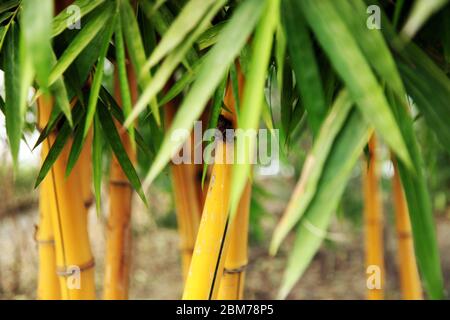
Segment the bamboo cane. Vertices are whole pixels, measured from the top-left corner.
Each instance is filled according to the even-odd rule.
[[[194,247],[201,215],[200,203],[201,197],[198,193],[199,192],[196,166],[193,162],[194,158],[194,144],[192,134],[190,138],[186,143],[191,143],[191,149],[185,148],[183,150],[193,150],[189,156],[190,163],[171,164],[172,177],[178,228],[180,240],[180,248],[181,254],[183,279],[186,281],[187,275],[191,261],[192,254]],[[167,127],[171,123],[175,113],[175,105],[170,101],[165,108],[165,114]]]
[[[109,215],[107,223],[107,234],[104,285],[104,299],[112,300],[127,299],[129,286],[129,275],[131,259],[131,223],[132,197],[133,191],[129,182],[116,157],[114,155],[111,162],[109,188]],[[126,130],[119,130],[122,143],[131,161],[135,162],[135,153],[132,147],[131,141]],[[135,102],[137,97],[137,86],[135,77],[132,68],[128,66],[128,80],[130,87],[132,101]],[[120,89],[116,72],[115,81],[115,97],[121,105]]]
[[[55,244],[51,218],[52,214],[51,212],[56,210],[55,203],[52,198],[51,189],[51,178],[48,176],[42,181],[39,192],[39,226],[36,237],[39,251],[39,266],[38,283],[37,298],[43,300],[55,300],[61,298],[59,281],[56,272],[56,267]],[[39,108],[38,117],[38,126],[40,130],[45,126],[50,116],[52,101],[48,98],[43,96],[38,99]],[[42,163],[48,153],[49,149],[47,144],[43,142],[41,153]]]
[[[384,270],[383,243],[383,227],[382,206],[379,188],[379,178],[377,170],[377,163],[376,140],[374,134],[369,141],[369,157],[364,176],[365,214],[365,237],[366,269],[372,279],[368,279],[367,285],[367,298],[370,300],[380,300],[384,298]]]
[[[231,225],[230,236],[230,246],[225,260],[224,273],[221,280],[218,295],[218,299],[225,300],[238,300],[243,299],[245,276],[245,269],[247,264],[248,230],[251,189],[251,184],[248,182],[241,197],[235,218]],[[232,113],[234,127],[236,128],[235,104],[231,81],[229,81],[225,95],[224,102],[227,107]],[[237,68],[239,98],[242,99],[245,81],[244,76],[238,63]]]
[[[236,215],[232,224],[230,243],[225,261],[224,272],[220,284],[218,299],[223,300],[239,300],[243,299],[245,275],[245,270],[248,261],[247,244],[251,189],[251,184],[248,182],[241,197]]]
[[[227,251],[227,246],[229,241],[225,241],[227,231],[230,189],[230,178],[232,165],[226,163],[226,157],[231,151],[232,145],[226,141],[218,140],[215,151],[215,163],[213,167],[207,196],[204,207],[188,275],[184,291],[183,298],[188,300],[195,299],[215,299],[217,295],[218,285],[222,276],[224,265],[224,260],[223,256]],[[231,124],[223,116],[221,120],[227,126],[231,128]]]
[[[401,290],[403,299],[408,300],[421,300],[423,297],[420,279],[417,267],[411,230],[411,225],[409,217],[408,210],[399,175],[397,165],[395,159],[393,159],[394,165],[394,175],[392,181],[394,199],[394,203],[398,244],[398,258],[400,278]]]

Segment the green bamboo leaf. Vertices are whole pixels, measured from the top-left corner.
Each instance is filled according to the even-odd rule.
[[[107,107],[111,112],[113,117],[122,125],[123,125],[125,121],[125,117],[123,113],[123,109],[119,106],[115,100],[104,87],[101,87],[100,93],[100,97],[102,101]],[[137,129],[134,130],[135,138],[135,142],[140,150],[147,156],[151,159],[154,155],[155,152],[149,148],[148,142],[145,142],[142,136]]]
[[[5,0],[7,1],[2,1],[4,2],[0,4],[0,13],[2,13],[16,7],[20,4],[20,0]]]
[[[366,121],[360,114],[359,110],[353,108],[346,122],[342,127],[341,131],[333,142],[322,170],[315,193],[304,212],[296,233],[296,238],[288,260],[278,297],[283,300],[304,272],[319,248],[326,235],[331,218],[345,189],[346,184],[356,163],[366,144],[372,131]],[[303,196],[290,199],[298,203],[303,201]],[[315,145],[319,146],[320,144],[316,142]]]
[[[214,0],[189,0],[162,38],[160,42],[143,67],[143,72],[147,72],[151,67],[156,65],[159,62],[170,52],[185,40],[188,36],[190,32],[194,30],[194,29],[208,12],[208,11],[216,1]]]
[[[335,10],[339,13],[341,20],[346,23],[348,28],[352,33],[355,40],[359,45],[368,62],[370,63],[378,74],[384,81],[386,85],[390,87],[401,97],[405,96],[405,90],[394,60],[390,51],[384,39],[380,30],[376,29],[368,31],[365,22],[367,18],[366,11],[366,4],[361,0],[345,1],[338,5],[336,2],[333,2]]]
[[[147,207],[148,204],[145,195],[142,188],[140,180],[133,165],[130,160],[122,143],[119,134],[112,118],[110,112],[105,105],[100,101],[98,107],[98,117],[100,121],[105,137],[114,153],[123,171],[127,177],[132,186],[136,191]]]
[[[217,128],[218,120],[222,109],[223,101],[225,94],[226,87],[227,81],[227,77],[221,82],[215,93],[213,98],[207,130]],[[206,153],[205,156],[206,156],[203,160],[202,183],[201,181],[202,188],[203,188],[207,173],[208,165],[210,162],[210,153]],[[213,137],[209,141],[205,141],[205,144],[212,143]]]
[[[61,152],[64,147],[68,142],[72,132],[71,126],[67,120],[68,119],[64,119],[63,123],[60,130],[58,132],[57,136],[48,153],[42,165],[37,177],[35,184],[36,189],[45,177],[57,159]],[[77,104],[72,111],[73,123],[76,127],[85,115],[84,111],[80,104]]]
[[[348,92],[344,90],[339,95],[324,122],[319,132],[312,149],[308,155],[303,166],[302,174],[284,214],[274,231],[270,250],[271,254],[275,254],[283,240],[290,231],[299,221],[315,195],[319,186],[319,181],[321,177],[328,158],[339,133],[343,130],[343,126],[346,125],[349,113],[353,104],[349,96]]]
[[[17,169],[18,161],[17,163],[24,122],[27,105],[27,95],[32,82],[33,76],[32,68],[30,58],[25,47],[23,36],[19,31],[19,26],[14,22],[12,22],[7,36],[5,48],[3,55],[4,60],[3,63],[5,75],[5,114],[6,130],[14,164]]]
[[[265,7],[257,28],[253,42],[252,49],[252,57],[246,79],[246,83],[242,103],[242,110],[240,116],[239,129],[247,130],[256,132],[259,124],[263,106],[265,82],[271,53],[273,39],[276,28],[279,15],[279,0],[273,0],[264,2]],[[246,134],[237,134],[236,139],[236,152],[243,159],[242,163],[237,163],[233,165],[231,190],[230,197],[230,219],[232,220],[237,211],[239,200],[247,182],[251,167],[251,159],[256,142],[256,135],[250,135],[247,140]]]
[[[406,35],[407,38],[412,38],[421,27],[434,13],[438,11],[442,8],[447,4],[448,0],[416,0],[414,4],[409,17],[404,26],[402,30],[402,34]]]
[[[398,165],[400,176],[407,200],[413,235],[415,251],[420,272],[425,285],[425,289],[431,299],[444,299],[444,288],[442,271],[440,264],[439,251],[434,223],[432,206],[422,166],[423,161],[421,157],[417,141],[414,134],[413,123],[407,109],[399,100],[400,99],[392,94],[390,96],[391,104],[394,108],[396,116],[406,140],[407,145],[411,153],[414,165],[416,170],[413,175],[400,160]]]
[[[172,53],[166,58],[161,66],[155,74],[154,77],[143,90],[131,114],[124,124],[128,127],[132,123],[145,108],[146,105],[155,98],[158,92],[162,90],[164,86],[169,79],[175,69],[179,64],[190,49],[192,45],[200,34],[206,29],[210,22],[210,21],[221,8],[226,1],[224,0],[218,0],[199,24],[198,26],[182,44]]]
[[[6,21],[10,19],[14,16],[14,12],[8,11],[9,12],[5,12],[1,14],[0,15],[0,25],[1,25]]]
[[[80,19],[92,11],[106,0],[76,0],[67,8],[61,12],[53,19],[52,30],[52,38],[60,34],[65,30],[74,22],[74,18],[78,18]],[[77,17],[73,15],[76,13],[75,9],[78,10],[79,16]],[[69,10],[71,6],[75,10]]]
[[[171,158],[182,145],[184,141],[177,141],[176,145],[171,139],[173,132],[178,129],[185,129],[189,131],[192,129],[194,121],[200,116],[209,98],[214,92],[230,66],[244,45],[259,19],[264,3],[258,0],[248,0],[240,4],[227,24],[224,28],[216,44],[211,50],[201,66],[195,81],[180,107],[171,126],[167,132],[163,141],[160,149],[144,182],[144,186],[150,184],[153,180],[165,166],[169,162]]]
[[[89,96],[87,111],[86,121],[84,127],[83,137],[86,138],[87,135],[92,123],[95,114],[97,103],[99,97],[99,93],[102,82],[104,71],[104,65],[111,38],[113,33],[116,22],[115,15],[110,22],[106,27],[106,33],[100,50],[96,69],[94,77],[92,83]]]
[[[90,20],[85,23],[83,27],[71,42],[61,56],[52,70],[49,77],[49,85],[53,84],[58,78],[60,78],[67,69],[88,44],[94,39],[97,34],[105,25],[111,17],[113,10],[112,2],[108,1],[94,12]]]
[[[332,1],[328,0],[318,1],[306,0],[300,2],[304,14],[306,19],[316,35],[319,42],[327,54],[332,64],[347,86],[350,94],[363,115],[375,128],[380,135],[398,156],[401,159],[411,168],[413,168],[410,155],[406,146],[403,138],[381,87],[374,75],[351,33],[334,8]]]
[[[204,58],[200,58],[199,60],[195,62],[191,69],[186,70],[182,76],[174,84],[161,99],[160,102],[161,105],[165,105],[176,97],[181,93],[194,81],[203,62]]]
[[[306,26],[302,12],[298,1],[290,0],[282,0],[282,16],[286,33],[287,42],[295,73],[297,82],[297,88],[302,99],[304,107],[307,111],[307,118],[313,132],[317,133],[327,113],[327,109],[322,83],[309,32]]]
[[[450,82],[447,77],[442,83],[438,77],[431,76],[430,69],[423,69],[422,66],[413,67],[400,63],[399,65],[401,74],[404,79],[407,90],[409,94],[420,111],[429,127],[435,134],[439,142],[443,145],[446,150],[450,153],[450,131],[448,121],[450,114],[450,106],[448,102],[450,101]]]
[[[196,43],[199,49],[199,50],[203,50],[212,46],[216,43],[219,35],[222,31],[227,22],[227,20],[218,23],[210,27],[201,34],[197,40]]]
[[[71,109],[67,91],[65,84],[62,78],[58,78],[55,82],[50,88],[50,92],[53,96],[55,101],[54,108],[48,123],[53,124],[55,120],[56,122],[57,116],[61,111],[65,115],[70,125],[72,125],[72,120]],[[56,62],[56,59],[53,55],[52,61],[53,66]]]
[[[127,51],[129,55],[136,74],[142,70],[146,59],[145,52],[137,21],[129,1],[120,0],[120,19],[122,24],[122,28],[127,46]],[[158,105],[156,99],[152,99],[150,102],[150,108],[159,127],[161,122]],[[142,91],[151,82],[152,78],[149,72],[145,72],[139,79],[138,83]]]
[[[94,127],[92,150],[92,165],[93,175],[94,193],[96,204],[97,215],[101,215],[101,192],[102,170],[102,155],[103,141],[103,137],[101,129],[100,121],[98,117],[98,113],[96,113],[94,118],[94,122],[93,129]]]
[[[119,84],[120,93],[123,111],[126,119],[132,112],[132,101],[131,94],[128,82],[128,77],[127,73],[126,64],[125,47],[123,38],[122,27],[120,20],[120,15],[118,15],[119,22],[115,28],[116,61]],[[135,141],[134,126],[130,126],[128,130],[132,144],[132,148],[135,149]]]
[[[25,44],[27,52],[32,52],[31,58],[38,82],[45,92],[46,91],[52,60],[53,51],[51,45],[51,23],[53,16],[53,0],[43,0],[39,1],[31,0],[22,0],[21,25],[25,40]]]
[[[405,43],[400,40],[392,26],[383,14],[382,18],[383,32],[386,38],[392,47],[397,53],[396,58],[398,62],[399,71],[404,82],[408,95],[411,96],[424,118],[430,129],[435,133],[438,140],[446,150],[450,153],[450,132],[447,119],[450,117],[450,106],[447,101],[450,101],[450,81],[445,73],[417,46],[411,42]]]

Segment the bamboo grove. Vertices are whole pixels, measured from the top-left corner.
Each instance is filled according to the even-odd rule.
[[[184,282],[183,299],[244,299],[248,257],[249,216],[255,175],[252,150],[259,144],[256,135],[225,135],[227,131],[267,129],[279,132],[278,147],[283,162],[301,147],[300,138],[307,136],[310,142],[303,162],[294,164],[301,173],[274,231],[268,250],[275,256],[282,244],[289,256],[277,298],[287,298],[323,243],[354,170],[361,172],[365,260],[360,272],[367,273],[367,299],[385,299],[384,234],[386,230],[386,205],[394,211],[401,293],[404,299],[443,299],[445,294],[431,200],[420,130],[430,130],[443,151],[450,152],[449,17],[448,0],[427,1],[300,0],[4,0],[0,2],[0,65],[6,86],[0,100],[15,171],[20,170],[19,147],[26,138],[30,111],[37,116],[31,125],[40,135],[32,149],[41,150],[41,166],[35,183],[39,191],[39,225],[36,237],[39,257],[37,299],[128,299],[132,258],[132,222],[134,195],[148,207],[147,192],[164,171],[170,174],[178,229],[180,268]],[[96,265],[88,233],[89,215],[95,213],[104,220],[106,230],[103,290],[100,294],[94,278]],[[393,171],[388,204],[384,203],[380,179],[382,153],[387,151]],[[195,121],[201,122],[204,134],[209,128],[221,133],[198,143],[193,130]],[[210,150],[209,163],[194,161],[195,154],[205,155]],[[107,80],[105,69],[109,64],[113,70],[112,82]],[[189,163],[172,161],[181,151]],[[172,139],[181,129],[189,133],[182,139]],[[242,163],[225,160],[242,157]]]

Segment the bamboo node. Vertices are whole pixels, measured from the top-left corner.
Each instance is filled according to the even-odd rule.
[[[65,277],[68,276],[72,276],[75,272],[76,271],[71,268],[66,266],[62,267],[63,266],[57,266],[56,269],[56,274],[59,276]],[[76,265],[78,268],[80,272],[82,272],[91,269],[95,267],[95,261],[93,257],[91,260],[86,263],[80,265]]]
[[[130,187],[131,189],[131,183],[128,181],[116,180],[112,179],[108,182],[111,184],[116,186],[125,187]]]
[[[230,269],[228,268],[224,268],[224,274],[232,274],[241,273],[246,270],[248,264],[244,264],[237,268]]]

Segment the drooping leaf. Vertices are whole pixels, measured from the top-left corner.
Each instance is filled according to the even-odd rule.
[[[327,113],[327,109],[322,83],[309,32],[306,26],[302,12],[298,1],[290,0],[282,0],[282,15],[287,38],[287,42],[297,82],[296,86],[303,101],[303,105],[307,111],[307,119],[314,133],[318,132],[319,128]]]
[[[319,182],[333,146],[337,139],[338,134],[343,130],[343,126],[347,124],[348,115],[353,104],[347,91],[342,91],[337,98],[330,112],[326,118],[319,132],[312,149],[308,155],[305,161],[300,179],[292,195],[289,203],[282,218],[275,229],[270,249],[271,254],[275,254],[284,238],[302,217],[317,191],[319,187]]]
[[[423,162],[414,133],[412,119],[404,105],[398,100],[400,99],[391,94],[390,100],[406,140],[407,145],[411,153],[413,162],[416,170],[414,174],[410,172],[402,162],[398,162],[398,167],[408,206],[412,229],[415,250],[420,273],[425,285],[425,289],[431,299],[444,299],[444,292],[443,277],[440,262],[439,253],[434,222],[432,206],[422,166]]]
[[[127,153],[121,141],[119,134],[112,118],[110,112],[104,104],[99,100],[98,109],[98,118],[101,124],[105,137],[114,153],[123,171],[127,177],[130,183],[144,203],[147,205],[147,201],[144,193],[142,189],[141,183],[136,171],[132,163],[129,158]]]
[[[23,36],[19,31],[19,26],[14,22],[12,22],[7,36],[6,43],[3,55],[4,61],[3,61],[5,76],[5,113],[6,131],[13,160],[16,168],[18,164],[18,157],[23,128],[25,119],[24,119],[26,111],[28,90],[32,83],[33,75],[30,58],[25,47]]]
[[[111,112],[112,116],[122,125],[123,125],[125,121],[125,117],[123,111],[120,107],[115,100],[103,86],[100,90],[100,97],[104,103]],[[148,144],[143,138],[137,129],[134,130],[135,138],[135,142],[140,150],[147,156],[151,159],[154,155],[155,151],[151,149],[152,145],[150,147]]]
[[[217,1],[214,0],[189,0],[186,4],[175,20],[172,23],[167,31],[162,38],[160,42],[142,69],[145,71],[154,66],[159,62],[170,52],[185,40],[190,32],[200,23],[204,15],[206,15],[211,6]]]
[[[132,110],[132,101],[131,94],[128,82],[128,76],[126,67],[126,63],[125,48],[123,37],[122,26],[120,20],[120,15],[118,15],[119,23],[115,27],[115,37],[116,57],[116,61],[117,71],[119,83],[120,95],[122,104],[123,112],[126,118],[131,114]],[[132,144],[132,148],[135,149],[135,141],[134,126],[130,126],[128,129],[130,137]]]
[[[197,38],[201,33],[209,25],[210,21],[225,2],[225,0],[219,0],[214,5],[199,25],[181,45],[172,53],[167,57],[155,74],[152,80],[143,90],[130,116],[126,121],[125,125],[128,127],[131,122],[136,119],[139,114],[144,110],[148,102],[154,99],[159,91],[161,91],[164,86],[169,79],[175,69],[189,50]]]
[[[367,142],[372,131],[366,121],[360,114],[359,109],[353,108],[345,124],[333,143],[322,170],[315,194],[304,211],[303,216],[299,223],[293,248],[291,249],[289,257],[278,296],[280,299],[285,298],[295,284],[302,275],[311,261],[327,234],[327,230],[333,214],[344,191],[351,172],[363,150]],[[303,197],[300,196],[290,201],[301,202]]]
[[[146,59],[145,52],[137,21],[134,13],[129,1],[120,0],[120,20],[122,24],[122,28],[130,59],[137,76],[141,70],[142,70]],[[138,78],[138,82],[141,89],[143,89],[151,82],[152,78],[149,72],[145,72]],[[160,125],[160,117],[158,105],[156,99],[152,99],[150,102],[150,107],[157,124]]]
[[[299,2],[305,17],[331,62],[334,68],[343,80],[347,87],[352,98],[367,121],[371,123],[380,135],[398,156],[401,159],[411,168],[413,168],[409,153],[407,149],[403,138],[381,87],[373,73],[367,61],[358,46],[352,34],[335,9],[332,1],[328,0],[318,1],[307,0]]]
[[[53,6],[53,0],[43,0],[39,1],[31,0],[22,0],[21,25],[24,36],[26,49],[28,52],[32,52],[31,58],[38,82],[45,92],[47,89],[47,84],[51,66],[53,53],[51,45],[51,23],[54,9]]]
[[[85,23],[76,36],[65,50],[50,73],[49,80],[49,85],[53,84],[58,78],[60,78],[67,69],[82,51],[105,25],[111,17],[113,10],[113,3],[108,1],[105,4],[98,8],[92,15],[91,19]]]
[[[100,215],[101,211],[101,193],[102,171],[102,159],[103,137],[99,118],[96,112],[94,119],[93,131],[92,156],[92,166],[94,190],[94,194],[96,202],[97,215]]]
[[[366,4],[361,0],[351,0],[345,1],[340,4],[333,2],[335,10],[340,14],[341,20],[346,23],[348,28],[352,33],[356,41],[360,47],[367,60],[372,66],[379,76],[383,79],[387,86],[393,89],[402,98],[405,94],[405,90],[394,60],[384,39],[380,30],[372,28],[369,32],[365,23],[367,16],[365,12]]]
[[[406,35],[408,38],[412,38],[415,34],[428,19],[436,12],[447,4],[448,0],[415,0],[414,4],[409,17],[404,26],[402,30],[402,34]]]
[[[247,40],[248,37],[259,19],[264,3],[258,0],[249,0],[240,4],[227,24],[220,35],[216,44],[211,50],[200,67],[196,79],[180,107],[171,126],[167,132],[160,149],[144,182],[144,186],[150,184],[182,145],[184,141],[178,141],[175,144],[170,138],[175,130],[184,129],[189,131],[192,129],[194,121],[200,116],[209,98],[214,92],[230,66]]]
[[[61,33],[76,21],[76,19],[80,19],[96,8],[106,0],[75,0],[71,5],[61,12],[53,19],[52,34],[53,38]]]

